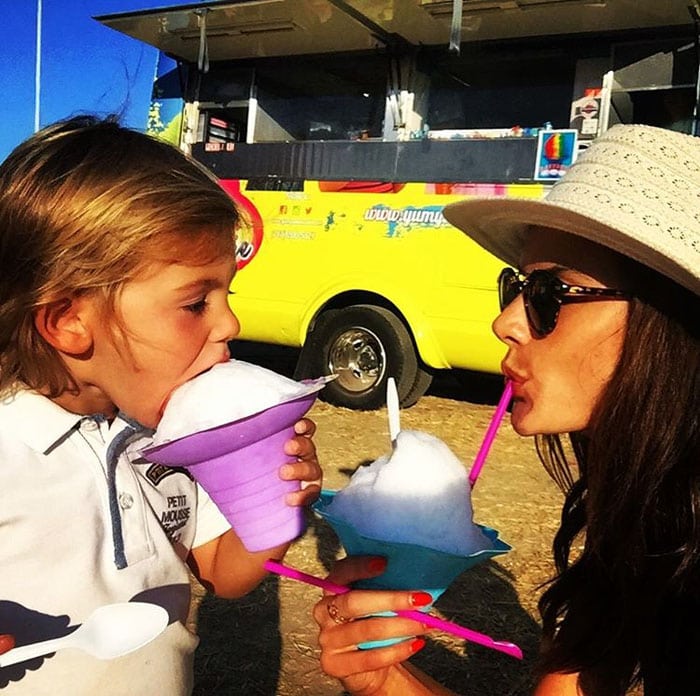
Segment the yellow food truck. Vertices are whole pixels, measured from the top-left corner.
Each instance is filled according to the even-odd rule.
[[[673,119],[691,119],[695,114],[697,75],[695,16],[678,0],[611,0],[593,3],[574,0],[216,0],[98,17],[106,25],[160,48],[162,61],[153,94],[150,131],[178,143],[212,171],[244,210],[248,222],[238,241],[239,266],[230,303],[242,322],[241,338],[300,348],[296,377],[338,374],[321,398],[349,408],[370,409],[384,404],[387,377],[396,378],[401,405],[410,406],[427,390],[435,370],[455,368],[496,373],[504,350],[490,331],[497,312],[496,279],[502,264],[444,221],[443,205],[471,195],[541,197],[588,141],[616,121],[632,120],[671,126]]]
[[[386,376],[394,376],[404,405],[414,403],[430,385],[431,369],[458,367],[497,373],[503,349],[489,329],[498,309],[494,283],[503,264],[486,253],[445,221],[441,211],[445,204],[478,187],[455,187],[448,192],[437,192],[434,184],[407,183],[394,192],[374,193],[360,189],[327,190],[324,181],[306,180],[297,192],[240,191],[248,182],[222,180],[237,200],[249,199],[263,223],[260,233],[245,240],[242,256],[247,263],[234,280],[232,305],[239,316],[245,337],[260,341],[303,347],[297,372],[300,377],[335,372],[339,378],[325,389],[337,392],[337,404],[358,408],[372,408],[383,404]],[[543,185],[503,187],[509,194],[540,195]]]

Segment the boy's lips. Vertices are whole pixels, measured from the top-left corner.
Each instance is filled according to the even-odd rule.
[[[230,360],[230,352],[227,347],[220,353],[218,357],[213,356],[209,356],[209,361],[206,363],[199,362],[199,365],[193,365],[193,368],[191,372],[186,374],[183,380],[173,388],[173,390],[179,386],[212,369],[215,365],[225,363]],[[201,367],[203,363],[205,366]]]

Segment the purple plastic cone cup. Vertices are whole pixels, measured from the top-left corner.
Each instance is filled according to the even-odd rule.
[[[285,481],[279,477],[279,468],[291,458],[283,452],[284,443],[294,436],[294,425],[310,408],[316,399],[316,392],[299,398],[277,405],[245,418],[146,449],[143,454],[149,461],[171,467],[186,468],[207,493],[226,517],[248,551],[254,552],[269,549],[297,538],[305,531],[304,513],[301,507],[286,505],[286,495],[301,489],[299,480]]]

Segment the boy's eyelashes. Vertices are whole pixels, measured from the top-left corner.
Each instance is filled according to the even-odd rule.
[[[193,302],[183,305],[183,309],[194,314],[203,314],[206,310],[209,305],[208,296],[209,295],[205,295]],[[235,291],[227,290],[227,294],[231,295],[235,294]]]
[[[195,314],[201,314],[205,312],[208,305],[206,297],[203,297],[195,302],[184,306],[185,310]]]

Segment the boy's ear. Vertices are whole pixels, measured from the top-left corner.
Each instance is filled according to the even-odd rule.
[[[82,303],[79,298],[62,298],[43,305],[35,312],[34,321],[37,331],[51,346],[61,352],[72,355],[83,355],[92,348],[92,334],[83,314],[82,309]]]

